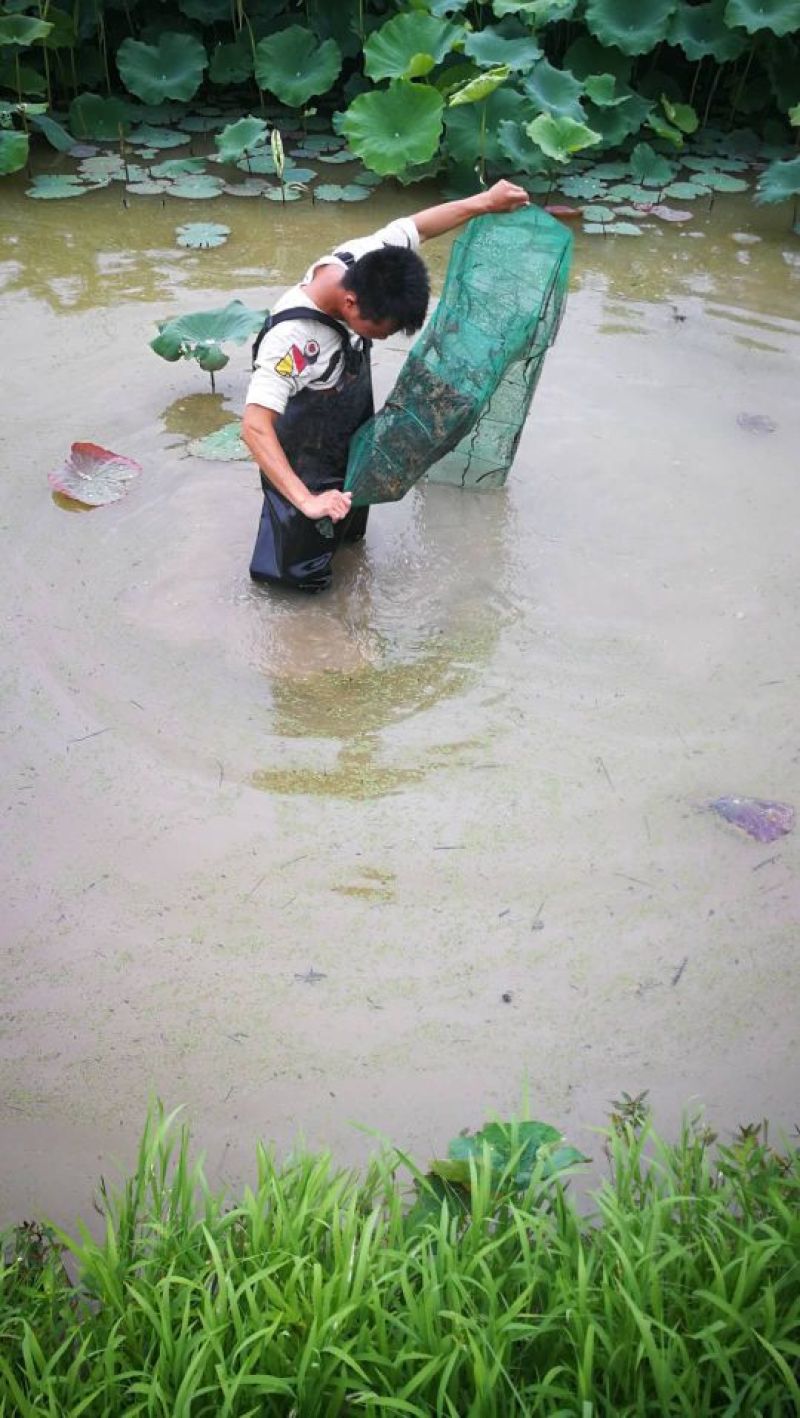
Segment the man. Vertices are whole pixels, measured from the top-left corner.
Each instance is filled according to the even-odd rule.
[[[392,222],[371,236],[353,239],[313,264],[301,282],[280,298],[257,339],[241,434],[260,469],[264,503],[250,570],[251,578],[315,592],[330,586],[332,556],[340,541],[363,537],[369,509],[352,510],[350,493],[342,491],[351,437],[373,413],[369,352],[371,343],[400,331],[411,335],[424,324],[429,296],[428,272],[417,252],[420,244],[484,214],[508,212],[529,203],[523,188],[503,179],[475,196],[444,203]]]

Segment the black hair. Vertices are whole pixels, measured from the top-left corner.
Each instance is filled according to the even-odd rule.
[[[360,315],[366,320],[375,321],[389,320],[409,336],[421,328],[426,316],[430,292],[430,284],[427,268],[417,253],[403,247],[388,246],[365,254],[347,269],[342,281],[343,286],[354,294],[357,300]]]

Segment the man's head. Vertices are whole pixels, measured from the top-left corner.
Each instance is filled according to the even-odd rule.
[[[422,260],[415,252],[403,247],[388,246],[364,255],[348,268],[342,278],[343,302],[343,317],[354,332],[368,339],[383,339],[400,330],[410,335],[420,329],[425,320],[430,292],[428,272]]]

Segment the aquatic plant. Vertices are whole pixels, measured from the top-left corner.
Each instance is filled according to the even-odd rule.
[[[485,1413],[510,1418],[526,1413],[679,1414],[708,1418],[724,1413],[787,1414],[800,1404],[796,1367],[800,1324],[796,1265],[800,1235],[800,1163],[796,1149],[771,1145],[765,1125],[746,1125],[724,1146],[700,1117],[685,1124],[675,1145],[662,1142],[653,1131],[644,1094],[616,1102],[602,1145],[609,1175],[578,1205],[568,1187],[581,1156],[544,1122],[497,1123],[453,1140],[446,1156],[422,1170],[407,1154],[387,1148],[360,1175],[336,1169],[328,1155],[299,1152],[282,1163],[259,1144],[252,1185],[229,1197],[210,1188],[175,1117],[155,1109],[146,1123],[135,1171],[119,1190],[102,1183],[97,1201],[103,1223],[97,1238],[85,1225],[74,1235],[30,1221],[6,1235],[0,1272],[0,1411],[26,1418],[45,1411],[69,1418],[115,1413],[225,1415],[395,1413],[417,1418]]]
[[[171,362],[183,359],[196,360],[200,367],[210,373],[212,392],[215,388],[214,374],[228,363],[229,359],[222,346],[228,342],[241,344],[260,327],[266,317],[266,311],[254,311],[236,299],[223,308],[188,314],[158,324],[159,333],[150,343],[150,347],[163,358]]]

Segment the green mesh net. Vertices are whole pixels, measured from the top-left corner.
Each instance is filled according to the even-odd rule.
[[[568,228],[532,204],[513,213],[479,218],[462,229],[453,246],[440,303],[410,352],[383,409],[359,430],[352,442],[345,485],[355,506],[397,500],[429,469],[431,479],[469,487],[502,486],[511,465],[547,350],[557,334],[566,296],[572,241]]]

